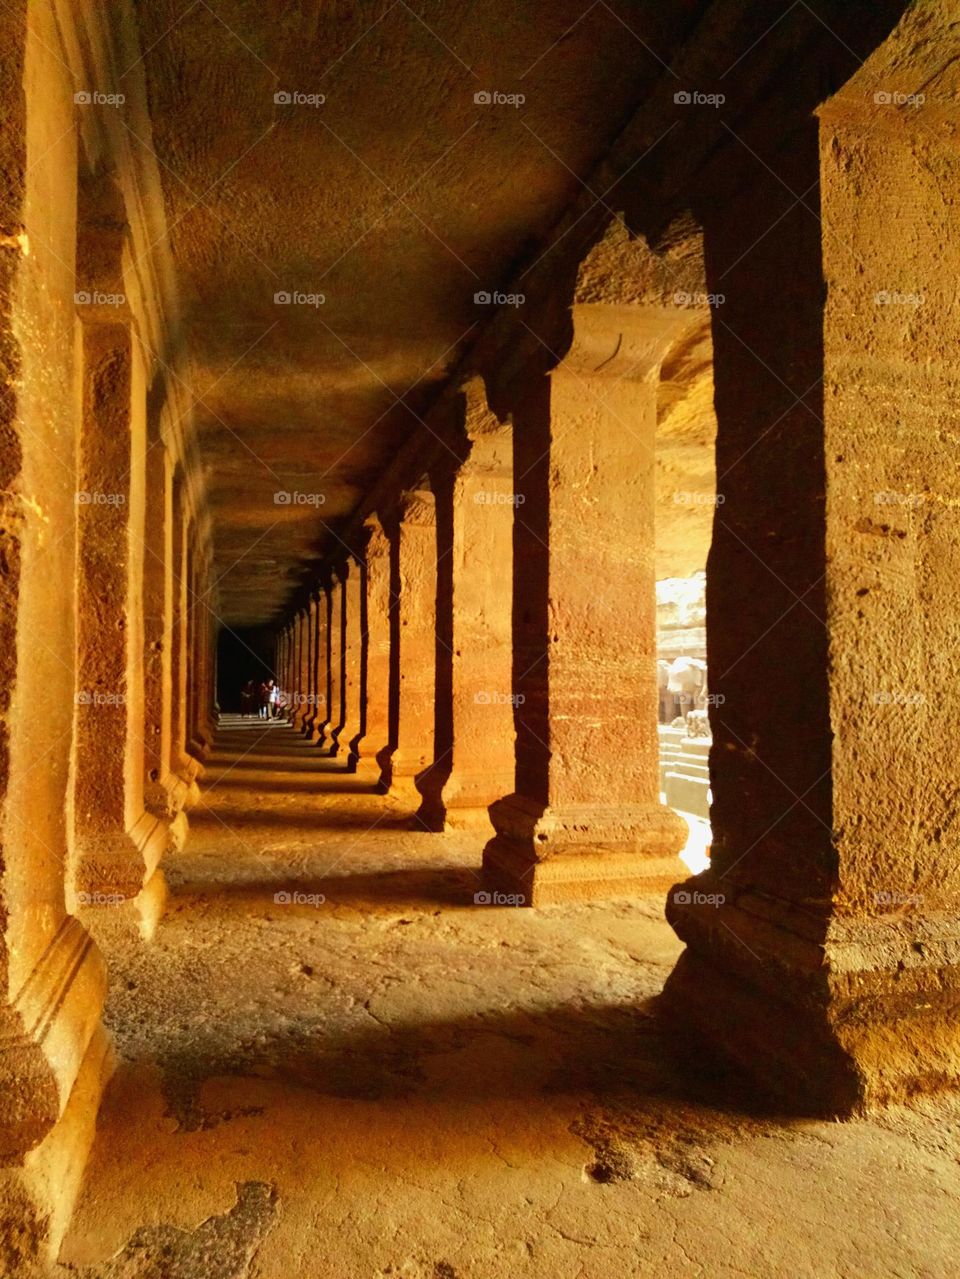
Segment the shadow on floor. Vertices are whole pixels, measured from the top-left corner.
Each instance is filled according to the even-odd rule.
[[[227,881],[206,871],[202,863],[191,865],[188,871],[171,874],[171,892],[174,898],[190,899],[200,896],[211,896],[221,903],[225,912],[234,913],[248,911],[260,915],[272,905],[281,905],[284,911],[310,913],[311,905],[299,906],[292,898],[293,892],[323,898],[330,907],[346,907],[361,912],[388,911],[410,907],[426,910],[432,907],[474,907],[477,893],[482,890],[478,857],[476,870],[466,867],[451,867],[439,869],[404,869],[382,872],[320,876],[293,867],[264,876],[262,866],[237,866]],[[247,868],[251,878],[244,877]]]

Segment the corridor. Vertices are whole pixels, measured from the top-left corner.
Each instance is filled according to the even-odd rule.
[[[248,1279],[300,1275],[318,1279],[467,1279],[673,1277],[819,1279],[826,1273],[857,1279],[907,1273],[952,1279],[960,1244],[958,1222],[929,1231],[946,1197],[960,1195],[960,1169],[953,1153],[960,1126],[960,1104],[942,1102],[856,1126],[766,1119],[741,1089],[742,1105],[717,1104],[737,1083],[698,1076],[689,1057],[680,1064],[652,1002],[681,950],[656,900],[609,901],[528,911],[475,903],[483,837],[409,831],[410,812],[371,794],[286,726],[233,720],[217,736],[186,851],[169,860],[172,900],[151,948],[134,943],[106,957],[114,977],[105,1015],[121,1059],[104,1099],[89,1169],[57,1273],[83,1279]]]
[[[960,514],[960,0],[0,0],[0,1279],[955,1279],[960,1255]]]

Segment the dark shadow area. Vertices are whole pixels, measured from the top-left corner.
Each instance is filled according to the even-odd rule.
[[[208,809],[198,808],[192,817],[191,828],[198,832],[205,826],[236,829],[294,828],[301,832],[308,831],[320,837],[325,831],[358,830],[383,830],[410,831],[412,817],[406,812],[396,816],[388,811],[376,816],[347,814],[341,811],[323,815],[322,820],[318,820],[316,814],[298,809],[291,811],[225,809],[226,816],[222,816],[218,809],[212,807]],[[369,794],[369,791],[358,791],[357,794]]]
[[[348,1100],[397,1100],[420,1110],[425,1105],[506,1100],[550,1106],[552,1099],[579,1094],[585,1101],[579,1134],[595,1149],[595,1181],[621,1180],[602,1128],[589,1110],[589,1101],[615,1106],[621,1154],[631,1128],[639,1141],[661,1133],[671,1161],[683,1165],[684,1149],[708,1139],[728,1140],[756,1124],[756,1134],[768,1133],[771,1118],[788,1128],[800,1123],[763,1104],[738,1075],[713,1066],[697,1055],[679,1055],[654,998],[636,1005],[584,1005],[492,1010],[463,1018],[420,1020],[331,1033],[312,1021],[258,1035],[255,1042],[239,1032],[232,1043],[229,1028],[221,1025],[204,1034],[167,1040],[158,1058],[168,1114],[184,1132],[214,1126],[218,1117],[204,1110],[201,1085],[210,1078],[235,1077],[251,1081],[250,1097],[262,1082],[265,1107],[279,1085]],[[500,1044],[512,1065],[510,1070],[477,1072],[451,1079],[436,1067],[452,1055],[497,1053]]]
[[[311,906],[300,907],[294,902],[276,903],[277,893],[320,895],[331,905],[372,912],[400,908],[416,907],[426,910],[437,906],[493,909],[477,905],[474,898],[480,890],[478,849],[477,871],[464,867],[413,869],[368,873],[319,876],[299,873],[297,867],[279,869],[275,875],[263,876],[263,866],[251,866],[251,878],[244,878],[243,865],[238,866],[236,876],[228,883],[214,876],[204,876],[202,866],[188,878],[170,875],[174,895],[187,898],[213,892],[231,914],[249,911],[261,914],[275,904],[282,905],[284,919],[302,909],[305,914],[314,912]]]
[[[345,795],[379,794],[376,784],[352,780],[354,776],[343,768],[337,774],[323,773],[310,780],[289,778],[281,780],[264,780],[250,777],[234,778],[226,768],[222,780],[212,775],[208,779],[217,792],[242,791],[254,791],[265,794],[324,794],[341,793]],[[275,770],[269,770],[272,778]]]
[[[221,711],[237,713],[242,712],[241,691],[248,680],[257,685],[275,677],[275,636],[265,629],[235,631],[225,627],[220,630],[217,641],[216,679],[217,699]]]

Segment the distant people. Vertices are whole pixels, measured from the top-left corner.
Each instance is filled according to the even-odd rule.
[[[257,692],[254,679],[249,679],[242,687],[240,693],[240,703],[241,717],[244,718],[248,715],[252,715],[256,712],[257,706]]]
[[[259,685],[258,694],[258,718],[265,719],[269,718],[270,694],[270,690],[268,682],[264,681]]]
[[[268,686],[269,692],[270,719],[278,719],[280,715],[280,691],[279,686],[275,680],[271,679]]]

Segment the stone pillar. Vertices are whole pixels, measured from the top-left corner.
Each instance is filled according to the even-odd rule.
[[[595,305],[575,306],[573,348],[549,378],[532,379],[514,398],[517,500],[514,590],[517,752],[516,790],[489,810],[497,835],[484,851],[484,867],[491,885],[530,904],[663,890],[683,868],[677,856],[686,839],[686,823],[659,802],[656,665],[654,526],[654,452],[658,366],[680,326],[690,322],[660,308]]]
[[[173,531],[171,651],[171,717],[170,772],[188,788],[184,806],[189,807],[199,799],[199,789],[196,782],[198,763],[189,753],[187,740],[188,706],[189,697],[188,688],[189,620],[190,603],[188,570],[190,519],[182,474],[178,472],[174,477],[173,494]]]
[[[296,646],[295,701],[292,725],[301,732],[309,710],[308,693],[309,648],[308,615],[304,608],[297,613],[295,620]]]
[[[283,633],[284,657],[284,665],[283,688],[286,695],[286,702],[284,708],[285,718],[291,723],[296,708],[294,699],[295,669],[295,632],[292,620],[287,623]]]
[[[196,683],[195,734],[198,754],[201,760],[205,759],[212,745],[216,727],[216,669],[215,665],[217,624],[212,598],[216,588],[210,584],[214,568],[206,533],[201,543],[197,560],[197,572],[195,588],[195,653]]]
[[[285,632],[281,631],[275,636],[273,664],[276,678],[282,697],[286,690],[285,667]],[[281,703],[281,714],[282,712],[282,701]]]
[[[117,901],[135,901],[145,936],[151,935],[165,898],[162,875],[155,873],[167,843],[167,827],[144,807],[143,568],[146,392],[142,360],[128,320],[86,304],[77,308],[83,321],[82,357],[83,363],[82,420],[77,505],[77,542],[78,649],[74,812],[75,826],[75,889],[80,906],[116,908]]]
[[[201,766],[208,753],[213,737],[212,712],[214,694],[211,661],[214,646],[212,622],[213,613],[209,603],[210,589],[207,584],[210,574],[209,555],[196,520],[191,527],[192,540],[190,546],[189,594],[188,725],[190,752]]]
[[[114,1059],[100,1018],[106,986],[105,962],[84,926],[68,909],[64,888],[72,837],[70,824],[76,681],[75,587],[78,393],[74,275],[77,148],[72,82],[63,65],[53,7],[19,2],[5,7],[0,23],[0,80],[6,87],[0,145],[0,387],[0,550],[3,566],[0,594],[0,1008],[0,1198],[5,1216],[0,1249],[11,1273],[33,1273],[32,1261],[53,1265],[93,1138],[97,1106]]]
[[[316,739],[317,726],[322,720],[324,712],[318,692],[319,628],[319,603],[315,594],[311,591],[307,608],[307,619],[309,641],[308,684],[308,707],[303,726],[304,735],[312,742]]]
[[[319,747],[329,750],[334,722],[332,718],[333,692],[332,667],[332,627],[333,623],[331,586],[329,580],[324,580],[318,589],[318,695],[320,699],[318,707],[318,717],[314,730],[313,739]]]
[[[167,849],[174,850],[182,847],[187,833],[187,819],[183,807],[187,794],[187,786],[171,769],[173,675],[172,671],[174,595],[173,564],[174,538],[173,467],[158,431],[149,442],[146,454],[146,517],[144,539],[144,701],[145,807],[167,824]]]
[[[361,639],[362,657],[360,702],[361,708],[361,733],[356,771],[361,776],[379,784],[381,772],[378,756],[388,745],[390,739],[389,716],[390,684],[390,542],[378,518],[373,514],[364,522],[365,550],[359,566],[361,589]]]
[[[343,727],[338,738],[348,771],[356,772],[360,756],[360,743],[363,732],[362,690],[363,686],[362,662],[363,656],[363,586],[360,568],[356,561],[350,560],[343,567],[342,591],[343,595],[344,650],[343,654],[344,674],[343,682],[344,696]]]
[[[313,631],[313,617],[309,598],[301,614],[302,621],[303,653],[300,732],[305,736],[310,735],[314,706],[312,696],[313,690],[315,643]]]
[[[381,787],[403,801],[420,803],[414,779],[434,758],[435,639],[437,550],[436,509],[434,493],[425,485],[402,496],[390,525],[392,555],[391,590],[393,597],[391,624],[391,705],[390,742],[377,758],[381,765]]]
[[[784,131],[768,127],[752,141],[778,180],[764,178],[706,228],[710,263],[729,300],[714,334],[719,467],[727,502],[718,514],[708,571],[708,647],[711,689],[725,698],[712,712],[713,855],[710,869],[669,894],[668,917],[687,947],[667,985],[664,1003],[678,1029],[797,1110],[840,1114],[960,1083],[960,871],[956,769],[960,740],[954,691],[960,676],[960,596],[960,486],[956,458],[959,323],[946,247],[953,243],[948,192],[960,174],[946,121],[960,123],[955,102],[937,98],[930,120],[920,108],[893,106],[891,93],[920,93],[937,75],[907,47],[866,66],[821,112],[820,142],[813,120],[780,151]],[[926,56],[956,57],[956,40],[941,48],[918,14],[903,20]],[[822,225],[782,189],[782,181],[822,212]],[[771,232],[744,258],[761,230]]]
[[[345,627],[344,622],[345,597],[342,577],[335,567],[330,578],[330,616],[329,639],[330,687],[329,715],[326,730],[327,753],[332,757],[344,754],[341,738],[346,716],[344,650]]]
[[[463,397],[465,461],[434,486],[437,494],[438,570],[436,759],[416,780],[424,801],[417,815],[428,828],[478,826],[489,830],[488,805],[514,788],[514,754],[511,573],[514,508],[512,434],[489,410],[481,380],[467,385]]]

